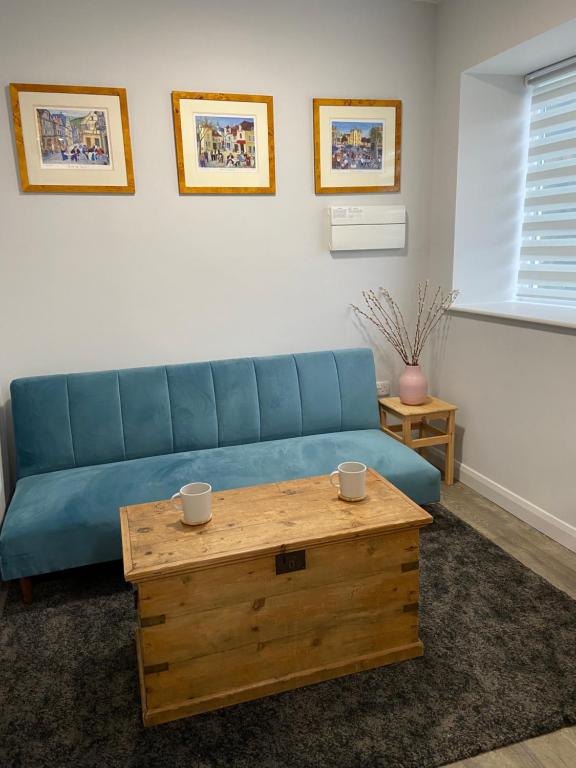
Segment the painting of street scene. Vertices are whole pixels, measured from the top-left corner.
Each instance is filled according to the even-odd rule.
[[[36,107],[37,133],[43,167],[52,167],[105,166],[110,166],[109,136],[106,111],[85,108],[79,109],[47,107]]]
[[[198,163],[200,168],[256,169],[256,151],[255,116],[233,116],[195,115]]]
[[[331,121],[332,137],[332,170],[382,170],[382,159],[384,124],[382,120],[377,122],[371,121],[360,120],[356,121]]]

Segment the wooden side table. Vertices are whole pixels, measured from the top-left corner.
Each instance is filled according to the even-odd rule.
[[[434,397],[428,397],[426,403],[416,406],[402,404],[399,397],[387,397],[379,399],[380,417],[382,430],[395,439],[423,454],[427,446],[446,445],[444,479],[447,485],[452,485],[454,481],[454,457],[455,413],[458,407]],[[445,420],[444,429],[437,428],[428,422],[437,420]],[[388,415],[398,418],[400,423],[388,424]],[[418,430],[418,437],[413,436],[414,430]]]

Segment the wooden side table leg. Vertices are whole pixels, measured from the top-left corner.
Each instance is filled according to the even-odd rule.
[[[408,447],[412,447],[412,431],[411,416],[404,416],[402,423],[402,431],[403,441]]]
[[[454,454],[455,432],[455,415],[454,411],[451,411],[448,416],[446,422],[446,431],[449,436],[449,440],[446,445],[445,468],[445,483],[451,486],[454,482]]]
[[[421,438],[426,436],[424,430],[426,423],[426,417],[422,416],[419,427],[419,437]],[[426,448],[423,447],[419,449],[420,455],[425,459],[427,454]]]
[[[381,406],[380,407],[380,422],[381,428],[386,428],[387,426],[387,413],[385,409]]]

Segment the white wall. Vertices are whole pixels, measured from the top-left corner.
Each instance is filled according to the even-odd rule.
[[[404,0],[294,0],[290,3],[223,0],[217,7],[182,0],[79,3],[3,0],[0,9],[0,72],[9,81],[125,86],[128,92],[137,191],[134,197],[20,194],[6,97],[0,108],[0,352],[0,403],[7,404],[9,381],[16,376],[346,346],[365,342],[347,307],[363,287],[385,284],[405,300],[420,276],[452,282],[460,79],[462,71],[576,15],[572,0],[445,0],[438,6]],[[576,522],[574,452],[566,436],[576,432],[576,411],[571,400],[576,383],[575,336],[526,326],[453,316],[449,341],[431,375],[436,392],[460,405],[460,455],[468,481],[520,509],[536,511],[565,541]],[[274,95],[278,193],[274,198],[178,196],[170,100],[170,90],[257,92]],[[397,196],[314,196],[311,101],[314,96],[402,98],[404,106],[402,189]],[[406,253],[332,257],[325,248],[322,212],[332,202],[375,202],[406,203],[410,221]],[[378,361],[388,376],[399,368],[389,350]],[[434,35],[437,89],[434,94]],[[6,464],[5,435],[0,443]]]
[[[530,98],[521,76],[513,76],[469,74],[462,77],[459,122],[459,135],[453,281],[460,290],[465,304],[482,301],[503,301],[515,295],[521,237],[524,187],[526,168]]]
[[[0,256],[0,401],[6,404],[10,379],[20,376],[348,346],[366,343],[349,310],[349,301],[357,301],[362,288],[387,284],[401,299],[426,272],[429,242],[428,215],[433,99],[435,6],[408,0],[298,0],[283,3],[266,0],[223,0],[216,4],[176,0],[102,0],[87,5],[70,0],[2,0],[0,15],[0,68],[4,81],[122,86],[127,88],[137,190],[134,196],[20,194],[6,97],[0,108],[0,202],[2,241]],[[272,94],[275,111],[277,195],[267,197],[178,196],[170,94],[173,89]],[[401,193],[388,195],[314,196],[313,186],[312,97],[401,98],[404,108]],[[323,215],[328,204],[345,202],[406,204],[410,220],[407,251],[332,258],[326,247]]]
[[[459,458],[463,462],[462,479],[576,550],[576,451],[570,438],[576,431],[576,409],[573,402],[576,389],[576,339],[574,334],[514,323],[454,315],[450,322],[450,337],[436,361],[433,380],[441,395],[459,404],[460,445]],[[474,65],[576,16],[574,0],[446,0],[438,7],[434,167],[433,176],[435,193],[432,197],[432,242],[430,271],[448,285],[452,279],[461,73]]]

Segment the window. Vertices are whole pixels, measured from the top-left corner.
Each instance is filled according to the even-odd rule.
[[[516,295],[523,300],[560,304],[576,304],[576,57],[527,75],[526,84],[532,87],[529,144],[521,252]]]

